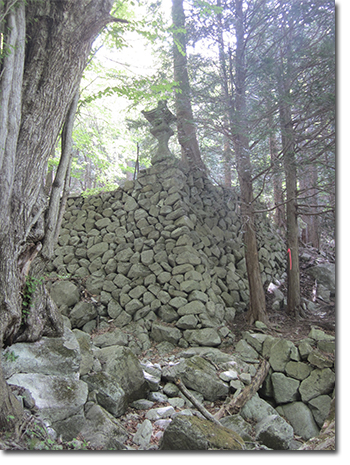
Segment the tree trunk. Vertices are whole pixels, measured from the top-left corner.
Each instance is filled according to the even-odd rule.
[[[177,122],[178,140],[181,147],[182,161],[186,164],[201,170],[205,173],[206,169],[201,157],[192,110],[190,85],[189,80],[187,64],[186,45],[186,33],[182,32],[185,30],[185,16],[183,6],[183,0],[172,0],[173,39],[174,39],[173,53],[174,57],[174,79],[178,84],[179,92],[175,92],[175,101]]]
[[[292,316],[298,317],[301,311],[300,288],[299,253],[299,234],[297,208],[297,172],[294,145],[294,134],[290,108],[284,91],[280,97],[280,115],[282,138],[282,144],[284,160],[284,167],[286,183],[286,200],[287,242],[288,264],[287,272],[288,282],[287,307],[287,313]]]
[[[317,190],[316,188],[318,181],[317,165],[315,163],[306,165],[304,170],[300,177],[299,184],[300,182],[300,189],[302,193],[300,201],[304,207],[304,212],[306,206],[308,215],[301,215],[301,218],[305,226],[302,230],[301,234],[301,238],[304,243],[316,248],[319,249],[320,245],[319,236],[319,225],[318,206],[317,208],[318,200]],[[305,201],[302,202],[303,197],[305,197]]]
[[[268,323],[268,317],[266,311],[265,295],[260,272],[258,254],[253,205],[253,190],[250,160],[246,108],[246,99],[245,95],[246,85],[245,52],[244,25],[242,0],[236,0],[236,88],[235,111],[235,126],[233,130],[235,133],[235,152],[237,168],[241,194],[241,215],[244,232],[245,256],[249,286],[250,300],[250,304],[248,314],[248,320],[250,324],[258,320],[263,322]]]
[[[292,316],[299,317],[302,311],[301,307],[300,284],[299,257],[299,235],[297,205],[297,169],[295,151],[295,137],[292,118],[291,101],[291,74],[290,70],[292,61],[291,46],[293,38],[293,24],[288,24],[288,19],[283,8],[284,4],[284,0],[280,0],[280,4],[283,18],[281,29],[283,36],[281,43],[279,62],[276,68],[277,73],[276,77],[278,86],[279,110],[283,157],[286,187],[286,212],[287,234],[286,233],[288,262],[287,271],[287,313]]]
[[[285,207],[283,203],[282,180],[281,172],[278,167],[279,163],[276,136],[274,132],[271,132],[269,136],[269,141],[271,161],[273,165],[273,183],[274,203],[276,207],[274,218],[276,228],[283,232],[285,225]],[[269,125],[272,129],[272,120]]]
[[[3,18],[2,51],[6,50],[0,61],[0,278],[0,344],[10,345],[14,340],[38,340],[43,334],[53,336],[62,333],[62,322],[55,306],[41,283],[37,280],[37,290],[42,297],[35,302],[36,309],[23,318],[22,301],[28,275],[35,279],[41,276],[45,265],[44,257],[40,255],[46,232],[44,213],[47,206],[43,185],[47,162],[81,79],[93,41],[101,29],[112,19],[109,13],[113,0],[79,1],[70,0],[38,2],[17,0],[15,7],[8,8],[14,1],[1,2],[0,14]],[[11,415],[12,402],[6,389],[6,385],[0,372],[0,424],[5,424],[7,415]]]

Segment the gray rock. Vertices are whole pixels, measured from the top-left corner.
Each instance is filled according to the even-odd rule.
[[[303,380],[307,378],[310,374],[313,368],[308,365],[307,363],[290,361],[286,364],[285,371],[287,375],[288,376],[299,380]]]
[[[63,336],[55,338],[42,337],[39,341],[32,343],[16,343],[4,350],[2,354],[2,362],[4,375],[6,379],[10,378],[13,374],[24,373],[39,373],[47,375],[62,375],[62,373],[73,378],[78,379],[81,360],[80,347],[72,331],[65,326]],[[11,352],[12,357],[6,357]]]
[[[181,329],[195,329],[198,323],[198,318],[194,315],[185,315],[178,319],[177,323],[176,321],[176,326]]]
[[[335,268],[335,264],[328,263],[326,264],[322,264],[306,269],[306,273],[311,276],[333,293],[335,293],[335,275],[336,271]]]
[[[183,408],[185,404],[185,400],[183,398],[179,397],[170,397],[168,401],[169,403],[172,407],[181,409]]]
[[[157,420],[167,418],[171,418],[175,414],[175,410],[174,407],[170,406],[165,406],[167,407],[162,407],[151,409],[147,412],[145,417],[149,420]]]
[[[298,349],[302,360],[306,360],[308,356],[312,351],[313,349],[311,345],[306,341],[301,341],[298,347]]]
[[[69,281],[56,281],[52,286],[50,290],[50,294],[52,298],[58,307],[65,305],[69,308],[79,302],[80,298],[80,294],[78,288],[74,284]]]
[[[259,355],[256,351],[256,350],[251,347],[244,339],[241,339],[236,346],[235,350],[239,355],[242,360],[246,362],[254,362],[256,363],[259,359]]]
[[[255,427],[256,435],[256,439],[261,442],[268,447],[275,450],[287,450],[293,437],[293,428],[282,418],[278,415],[270,415],[260,421]]]
[[[52,422],[61,421],[81,412],[87,399],[88,387],[86,383],[68,376],[60,375],[47,375],[39,373],[18,373],[10,377],[7,381],[9,385],[15,385],[20,386],[28,390],[35,403],[36,407],[41,418]]]
[[[141,364],[136,356],[129,348],[120,346],[110,346],[99,350],[97,356],[101,363],[105,371],[115,378],[125,392],[129,402],[140,398],[144,398],[147,396],[148,386],[143,374],[143,370]]]
[[[210,449],[229,450],[240,450],[244,449],[244,441],[237,433],[224,427],[219,426],[210,421],[193,416],[183,415],[177,415],[165,430],[160,445],[160,450],[206,450]]]
[[[192,345],[196,345],[213,347],[217,346],[221,344],[221,339],[217,331],[213,328],[203,328],[205,329],[184,330],[184,337],[187,342]]]
[[[163,388],[163,391],[169,398],[178,396],[179,392],[180,392],[178,387],[174,384],[170,382],[169,382],[165,384]]]
[[[287,340],[281,339],[276,344],[271,347],[270,357],[269,361],[271,366],[274,371],[284,372],[287,364],[291,359],[292,350],[297,350],[293,343]]]
[[[316,369],[311,372],[310,376],[301,382],[299,389],[301,396],[302,402],[307,402],[316,397],[332,392],[335,384],[335,375],[333,371],[329,368],[323,369]]]
[[[272,384],[274,396],[275,401],[279,404],[283,404],[285,403],[292,402],[298,399],[299,395],[298,389],[301,382],[295,379],[290,378],[281,373],[276,372],[271,375]]]
[[[134,436],[133,438],[133,442],[138,445],[139,445],[141,449],[147,449],[149,446],[152,434],[152,424],[150,420],[147,419],[137,426],[137,431]]]
[[[108,243],[104,242],[100,242],[90,247],[87,251],[87,255],[89,259],[91,262],[95,259],[102,256],[108,249],[109,247]]]
[[[200,356],[194,356],[188,359],[183,359],[178,363],[172,366],[167,367],[163,369],[162,376],[169,381],[173,381],[179,376],[187,388],[192,389],[203,395],[205,399],[212,401],[228,396],[228,385],[219,379],[216,375],[216,370],[212,364]]]
[[[312,399],[307,403],[319,428],[323,428],[322,427],[329,413],[332,400],[330,396],[322,395]]]
[[[220,422],[223,426],[230,429],[234,431],[241,436],[243,440],[251,442],[253,441],[254,432],[252,426],[246,421],[238,414],[235,415],[227,416],[221,419]]]
[[[134,401],[130,404],[131,407],[136,409],[139,410],[148,410],[152,408],[155,402],[147,399],[139,399]]]
[[[89,302],[85,302],[81,301],[76,304],[69,314],[69,318],[71,322],[72,328],[81,328],[87,323],[97,317],[97,312],[96,308],[93,304]]]
[[[90,391],[95,391],[98,403],[115,417],[119,417],[125,413],[127,409],[127,396],[125,392],[118,383],[117,379],[105,372],[101,371],[102,372],[85,375],[81,378],[87,383]]]
[[[257,352],[261,354],[263,349],[263,344],[265,340],[267,337],[267,335],[258,333],[251,333],[247,331],[244,331],[242,335],[243,339],[247,341],[248,344],[254,348]]]
[[[314,349],[308,356],[308,362],[313,366],[321,369],[323,368],[332,367],[334,362],[330,359],[318,349]]]
[[[285,417],[292,426],[294,430],[295,434],[299,435],[305,440],[307,440],[318,435],[319,434],[319,430],[311,412],[309,408],[302,402],[295,402],[283,405],[283,413]]]
[[[100,406],[96,404],[88,405],[85,411],[85,416],[87,421],[81,431],[81,435],[93,446],[97,448],[101,448],[103,450],[122,450],[127,448],[122,444],[128,439],[128,433],[118,420],[113,417],[113,416]]]
[[[260,398],[258,394],[255,394],[242,408],[240,413],[243,418],[248,421],[253,420],[251,421],[259,422],[268,416],[277,415],[277,411],[266,401]]]
[[[79,344],[81,356],[80,371],[80,377],[86,374],[92,370],[94,363],[94,358],[93,354],[91,337],[85,332],[74,328],[73,332]]]
[[[169,342],[173,344],[177,344],[177,343],[182,336],[182,335],[181,331],[177,328],[170,326],[168,326],[155,322],[152,324],[151,337],[152,339],[157,342],[162,342],[164,341]]]

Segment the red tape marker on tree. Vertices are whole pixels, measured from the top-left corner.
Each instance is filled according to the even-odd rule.
[[[292,261],[291,250],[292,249],[288,248],[289,258],[290,266],[290,270],[292,270]]]

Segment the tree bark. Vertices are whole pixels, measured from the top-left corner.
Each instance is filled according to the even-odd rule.
[[[185,30],[185,16],[183,6],[183,0],[172,0],[173,39],[174,41],[173,51],[174,59],[174,79],[178,86],[179,91],[175,91],[175,101],[177,122],[178,140],[181,147],[182,159],[185,165],[191,166],[201,170],[205,173],[206,169],[201,157],[192,110],[191,99],[191,93],[188,73],[186,47],[187,42]]]
[[[274,219],[276,228],[281,232],[283,232],[285,225],[285,211],[282,188],[282,177],[279,169],[278,168],[279,161],[278,158],[278,154],[276,136],[275,132],[271,132],[269,136],[269,141],[270,153],[271,161],[273,165],[273,183],[274,203],[276,207],[275,212]],[[272,121],[270,121],[270,127],[273,127]]]
[[[241,215],[244,232],[245,256],[249,286],[250,300],[250,304],[248,314],[248,322],[251,324],[258,320],[263,322],[268,323],[268,317],[266,311],[265,295],[261,278],[258,255],[258,248],[255,227],[254,211],[253,206],[253,197],[252,172],[250,160],[246,108],[246,98],[245,94],[246,88],[245,49],[244,25],[242,0],[236,0],[236,87],[235,110],[235,127],[232,129],[235,134],[235,154],[241,194]]]
[[[58,2],[53,0],[44,2],[19,0],[15,4],[9,0],[2,3],[2,52],[0,67],[0,285],[0,344],[9,345],[15,340],[38,340],[43,334],[52,336],[62,334],[62,322],[57,310],[45,289],[38,283],[37,290],[41,296],[35,304],[35,308],[24,320],[22,312],[22,301],[26,278],[29,274],[35,278],[40,277],[45,265],[45,261],[41,251],[46,232],[44,218],[47,202],[43,187],[43,181],[49,156],[53,148],[81,79],[93,41],[101,29],[113,19],[109,14],[113,0],[80,1],[64,0]],[[0,372],[0,424],[6,424],[6,416],[11,415],[11,408],[16,416],[5,382]]]

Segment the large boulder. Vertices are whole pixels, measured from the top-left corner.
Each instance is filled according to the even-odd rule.
[[[141,364],[136,356],[129,348],[115,345],[103,348],[97,352],[97,356],[106,372],[114,377],[127,395],[128,403],[138,399],[146,397],[149,390],[148,385],[144,377],[142,365]]]
[[[261,421],[268,416],[279,414],[269,403],[264,400],[260,398],[258,394],[255,394],[241,409],[240,413],[243,418],[248,421],[260,422]]]
[[[52,298],[58,307],[63,306],[71,307],[78,303],[80,299],[80,294],[78,289],[76,285],[69,281],[57,281],[52,285],[50,290],[50,294]]]
[[[127,448],[123,444],[128,438],[128,433],[118,420],[116,419],[109,413],[99,405],[90,402],[86,404],[85,411],[86,422],[80,432],[84,439],[90,443],[93,447],[102,449],[103,450],[122,450]]]
[[[283,418],[278,415],[269,415],[263,419],[257,424],[255,428],[256,434],[256,439],[261,442],[268,447],[275,450],[284,450],[288,449],[291,442],[294,434],[293,429]]]
[[[313,267],[306,269],[306,273],[313,277],[320,284],[326,287],[331,293],[335,294],[335,264],[327,263],[317,265]]]
[[[119,417],[125,413],[127,409],[127,396],[125,392],[118,383],[118,381],[112,376],[102,371],[97,373],[93,373],[86,375],[82,378],[87,384],[89,388],[89,391],[94,391],[98,402],[101,406],[115,417]]]
[[[153,340],[157,342],[161,342],[165,341],[169,342],[173,344],[177,344],[182,335],[181,331],[177,328],[170,326],[165,325],[157,322],[153,322],[151,333],[150,335]]]
[[[219,379],[216,374],[216,370],[213,365],[202,357],[196,355],[188,359],[181,359],[179,363],[165,368],[162,373],[162,376],[169,381],[174,381],[178,378],[181,378],[186,387],[202,394],[204,398],[210,401],[214,401],[227,396],[229,391],[228,385]]]
[[[229,429],[204,419],[195,416],[177,415],[165,430],[160,445],[160,450],[206,450],[210,449],[229,450],[245,450],[244,440],[236,433]]]
[[[214,347],[220,345],[221,339],[217,331],[213,328],[205,328],[201,329],[187,329],[184,333],[184,337],[187,342],[192,345],[207,346]]]
[[[18,373],[10,377],[7,381],[9,385],[14,385],[19,386],[27,390],[30,394],[35,403],[39,416],[44,420],[48,421],[51,426],[60,434],[65,431],[65,425],[63,431],[59,429],[59,425],[64,425],[64,421],[76,415],[82,415],[84,405],[87,399],[88,391],[88,387],[86,383],[68,376],[60,375],[47,375],[39,373]]]
[[[300,436],[305,440],[307,440],[318,435],[319,434],[319,430],[311,412],[307,405],[302,402],[293,402],[282,406],[284,416],[293,427],[295,433]]]
[[[282,404],[295,401],[299,398],[299,394],[298,389],[301,382],[297,380],[286,376],[282,373],[276,372],[271,375],[271,379],[275,401],[279,404]]]
[[[5,378],[10,378],[13,374],[26,373],[38,373],[48,375],[56,375],[60,376],[64,373],[65,376],[72,377],[78,380],[81,358],[80,347],[72,331],[65,326],[63,336],[54,338],[44,337],[36,342],[18,343],[14,344],[3,351],[2,356],[2,364]]]
[[[335,375],[333,371],[329,368],[323,369],[316,369],[311,372],[310,376],[301,382],[299,389],[300,394],[303,402],[307,402],[314,398],[325,394],[329,394],[333,390],[335,382]]]

